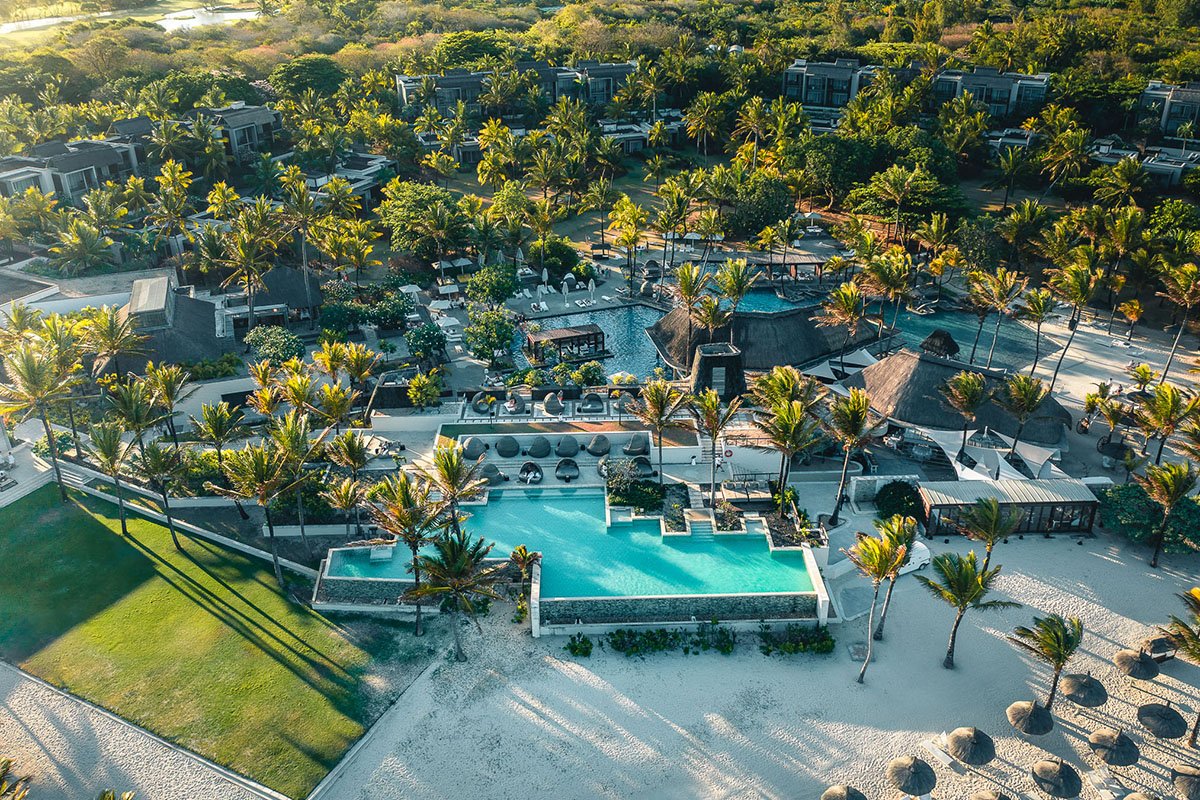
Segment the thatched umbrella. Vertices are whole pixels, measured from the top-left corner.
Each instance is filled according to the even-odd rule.
[[[1145,792],[1135,792],[1125,796],[1124,800],[1161,800],[1158,796]]]
[[[947,735],[947,752],[959,761],[972,766],[982,766],[993,760],[996,754],[994,743],[990,736],[974,727],[959,727]]]
[[[1094,708],[1104,704],[1108,699],[1108,693],[1100,681],[1089,674],[1069,674],[1062,677],[1060,684],[1060,690],[1063,695],[1076,704],[1088,708]]]
[[[888,764],[887,775],[889,780],[895,788],[907,795],[918,796],[928,794],[936,787],[937,779],[933,769],[925,762],[917,757],[906,756],[894,759]]]
[[[1006,710],[1006,715],[1010,723],[1017,731],[1029,735],[1043,735],[1049,733],[1053,727],[1053,719],[1049,711],[1035,701],[1019,701],[1010,705]]]
[[[1162,635],[1152,635],[1142,640],[1138,649],[1146,653],[1158,663],[1168,658],[1174,657],[1178,649],[1174,641],[1171,637]]]
[[[969,800],[1012,800],[1008,795],[997,791],[991,790],[977,792],[970,795]]]
[[[1128,649],[1121,649],[1113,656],[1113,663],[1122,673],[1136,680],[1151,680],[1158,676],[1160,670],[1157,663],[1144,651]]]
[[[1156,703],[1148,703],[1138,708],[1137,716],[1140,723],[1155,736],[1162,739],[1175,739],[1183,737],[1187,733],[1188,727],[1182,715],[1168,704]]]
[[[1031,773],[1034,781],[1041,790],[1052,797],[1061,798],[1077,798],[1082,790],[1082,782],[1080,776],[1073,767],[1058,759],[1045,759],[1037,762],[1032,766]]]
[[[1131,766],[1136,763],[1140,755],[1137,747],[1133,741],[1121,731],[1109,728],[1100,728],[1091,734],[1088,740],[1093,753],[1103,762],[1112,766]]]
[[[840,784],[828,787],[821,795],[820,800],[866,800],[866,796],[859,790],[849,785]]]
[[[1200,768],[1190,765],[1183,765],[1177,764],[1172,767],[1172,782],[1176,789],[1185,800],[1200,800]]]

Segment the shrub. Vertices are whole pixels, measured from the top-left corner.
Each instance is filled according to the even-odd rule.
[[[564,648],[570,655],[583,658],[590,657],[594,645],[588,636],[580,634],[572,634]]]
[[[756,234],[769,224],[773,224],[786,217],[791,213],[793,206],[793,196],[786,182],[781,178],[761,170],[752,174],[737,190],[737,198],[729,217],[731,226],[734,232],[744,234]]]
[[[246,334],[245,342],[252,350],[257,360],[266,359],[277,365],[294,357],[304,357],[305,347],[299,337],[283,327],[275,325],[258,325]]]
[[[775,654],[788,655],[806,652],[825,654],[831,653],[835,647],[836,641],[827,628],[820,626],[811,627],[797,624],[788,624],[782,632],[773,631],[768,625],[764,624],[759,629],[760,645],[760,652],[767,656]]]
[[[515,610],[512,619],[513,622],[519,624],[524,622],[528,615],[528,604],[525,597],[523,595],[518,597]]]
[[[418,359],[430,359],[441,353],[446,348],[447,340],[445,332],[435,323],[427,323],[409,330],[405,335],[405,340],[412,355]]]
[[[606,384],[607,378],[603,365],[598,361],[593,360],[584,363],[571,372],[571,379],[578,387],[597,386],[601,386]]]
[[[1162,517],[1161,507],[1152,501],[1141,486],[1135,483],[1112,486],[1099,494],[1101,523],[1105,528],[1118,532],[1134,543],[1150,542]],[[1200,549],[1200,506],[1195,497],[1188,497],[1177,504],[1168,520],[1168,524],[1164,537],[1164,549],[1170,552],[1180,552],[1192,549]]]
[[[716,526],[718,530],[729,531],[741,529],[742,525],[740,511],[728,501],[723,500],[717,504],[715,511]]]
[[[878,491],[875,498],[876,513],[879,518],[886,519],[894,515],[909,516],[920,519],[921,513],[921,506],[918,489],[906,481],[895,480],[883,485]]]
[[[681,650],[684,655],[698,654],[712,649],[724,655],[732,653],[736,646],[737,636],[733,630],[721,626],[714,620],[710,623],[699,624],[694,632],[677,629],[670,630],[663,628],[644,630],[619,629],[605,636],[607,643],[615,651],[623,654],[627,657],[642,656],[651,653]]]
[[[237,375],[243,364],[241,357],[235,353],[226,353],[215,359],[207,359],[181,364],[191,375],[192,379],[197,381],[232,377]]]
[[[65,431],[54,431],[55,453],[60,456],[73,448],[73,440],[71,434]],[[51,454],[47,438],[43,434],[33,445],[33,450],[34,454],[41,458],[45,459],[49,458]]]
[[[376,302],[367,308],[366,320],[379,327],[388,330],[402,330],[406,327],[408,314],[412,313],[415,307],[415,302],[411,295],[401,292],[392,292]]]
[[[545,240],[537,239],[531,243],[526,258],[527,263],[539,273],[544,268],[547,272],[551,283],[558,284],[566,274],[575,270],[579,263],[579,255],[568,239],[560,236],[552,235]]]

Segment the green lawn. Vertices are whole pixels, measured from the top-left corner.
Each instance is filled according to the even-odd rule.
[[[283,597],[269,567],[191,539],[184,539],[185,553],[176,552],[164,527],[131,515],[129,539],[121,536],[115,506],[74,493],[69,504],[60,504],[53,484],[0,511],[0,559],[7,579],[0,584],[0,657],[192,750],[295,798],[305,796],[381,711],[394,692],[380,666],[428,659],[425,639],[418,650],[401,624],[362,622],[341,625]]]

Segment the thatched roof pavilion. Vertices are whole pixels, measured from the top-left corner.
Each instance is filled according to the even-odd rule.
[[[944,430],[960,428],[964,419],[943,397],[941,387],[954,375],[963,370],[977,371],[984,375],[990,391],[1000,390],[1004,381],[1004,373],[975,366],[969,367],[961,362],[920,353],[904,348],[846,379],[845,386],[866,389],[875,410],[898,424]],[[1071,415],[1051,396],[1043,404],[1036,415],[1028,421],[1021,435],[1022,441],[1054,446],[1061,440],[1064,425],[1071,425]],[[996,401],[991,400],[980,409],[974,427],[987,427],[1011,438],[1017,433],[1018,421]]]
[[[733,317],[733,344],[742,351],[744,369],[754,372],[767,370],[779,365],[803,365],[837,354],[844,342],[845,330],[840,327],[825,328],[817,326],[815,317],[820,308],[806,307],[771,313],[736,313]],[[665,361],[673,367],[684,372],[690,371],[696,346],[710,342],[708,331],[694,324],[689,342],[688,311],[680,307],[673,310],[648,329],[648,334]],[[875,326],[864,323],[850,345],[852,349],[857,345],[875,338]],[[730,342],[730,330],[727,324],[716,330],[711,337],[713,342]]]

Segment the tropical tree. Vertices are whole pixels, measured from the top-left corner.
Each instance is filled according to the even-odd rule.
[[[1062,268],[1052,271],[1049,281],[1049,289],[1057,299],[1071,305],[1072,311],[1068,323],[1070,334],[1061,352],[1048,389],[1053,391],[1061,367],[1075,337],[1083,310],[1091,300],[1102,278],[1102,270],[1093,266],[1086,253],[1077,248],[1076,260]]]
[[[716,330],[725,325],[730,325],[732,339],[732,310],[722,307],[719,299],[711,294],[704,294],[690,311],[689,318],[708,332],[708,343],[711,344]],[[690,351],[688,355],[690,360]]]
[[[732,423],[742,405],[741,398],[735,398],[727,405],[723,404],[719,394],[711,387],[692,397],[689,402],[689,409],[692,415],[692,428],[699,436],[707,436],[710,442],[710,507],[715,508],[716,470],[716,462],[720,437]]]
[[[105,305],[95,310],[83,322],[84,342],[95,357],[93,370],[97,375],[104,366],[110,366],[114,374],[121,375],[119,359],[122,354],[137,355],[144,352],[144,346],[148,337],[137,332],[132,319],[117,307]]]
[[[342,512],[345,525],[345,534],[348,540],[351,535],[350,530],[352,521],[356,512],[366,496],[366,491],[361,482],[350,477],[345,477],[330,484],[320,491],[320,496],[328,503],[331,508]]]
[[[842,446],[844,457],[834,510],[829,519],[829,526],[833,527],[840,523],[840,510],[845,499],[845,487],[850,458],[853,452],[859,448],[869,440],[874,424],[869,395],[863,390],[855,387],[850,389],[848,395],[835,398],[830,407],[829,419],[824,423],[827,430]]]
[[[1065,618],[1057,614],[1051,614],[1044,618],[1034,617],[1033,627],[1017,626],[1008,640],[1037,660],[1049,666],[1052,671],[1052,678],[1045,709],[1050,712],[1054,702],[1061,673],[1082,643],[1084,632],[1083,624],[1078,617]]]
[[[661,379],[655,379],[647,382],[643,387],[639,398],[629,406],[630,413],[651,430],[655,437],[658,451],[658,474],[660,487],[663,483],[663,435],[666,429],[682,426],[682,422],[676,419],[676,415],[687,401],[686,395],[668,381]]]
[[[465,531],[456,530],[451,534],[435,538],[432,544],[433,554],[419,556],[420,568],[426,576],[428,582],[409,591],[407,596],[415,600],[425,597],[438,597],[445,598],[453,616],[456,661],[462,662],[467,659],[462,649],[459,615],[465,613],[476,622],[477,629],[482,633],[482,627],[476,618],[476,603],[482,600],[500,599],[494,585],[501,580],[506,563],[489,565],[485,563],[494,545],[486,543],[482,538],[474,539]]]
[[[901,570],[909,563],[912,548],[917,532],[917,520],[913,517],[896,514],[886,519],[877,519],[873,523],[880,537],[890,542],[895,549],[904,548],[904,555],[897,564],[895,570],[887,576],[889,584],[881,611],[879,622],[872,635],[875,640],[882,640],[887,615],[890,605],[895,584]]]
[[[1183,332],[1187,325],[1193,309],[1200,301],[1200,267],[1190,262],[1161,270],[1160,276],[1164,289],[1156,294],[1174,304],[1182,314],[1170,353],[1160,379],[1160,383],[1165,381],[1170,370]]]
[[[1031,376],[1035,374],[1041,355],[1042,326],[1055,314],[1055,296],[1048,289],[1033,289],[1026,294],[1017,308],[1017,316],[1033,324],[1035,331],[1035,357],[1029,373]]]
[[[1020,511],[1003,509],[996,498],[982,498],[960,515],[958,525],[963,534],[969,538],[984,543],[985,557],[982,567],[983,572],[988,570],[993,550],[998,543],[1005,542],[1020,526],[1022,518]]]
[[[1154,464],[1161,463],[1166,442],[1181,427],[1187,423],[1200,417],[1200,397],[1181,390],[1172,384],[1159,383],[1150,393],[1138,398],[1134,415],[1138,425],[1144,431],[1146,443],[1151,437],[1160,439]]]
[[[1018,297],[1024,289],[1028,280],[1012,270],[1001,267],[993,273],[989,274],[985,283],[986,298],[997,314],[997,319],[985,367],[990,369],[998,338],[1001,324],[1008,310],[1010,303]]]
[[[415,614],[414,635],[423,636],[420,595],[415,591],[421,588],[421,568],[420,551],[433,542],[445,527],[440,504],[432,500],[432,487],[429,481],[404,471],[400,471],[379,482],[373,490],[374,503],[367,506],[375,525],[397,538],[409,548],[411,555],[410,571],[413,575],[413,601],[416,609]]]
[[[49,249],[51,254],[50,263],[65,276],[75,276],[113,262],[112,247],[115,241],[81,217],[76,216],[69,219],[65,228],[57,233],[57,243]]]
[[[326,456],[333,463],[338,466],[349,470],[353,479],[358,480],[359,474],[367,465],[372,457],[365,440],[356,430],[348,430],[333,437],[328,443],[325,449]],[[355,519],[356,531],[361,529],[359,521],[360,516],[356,510]]]
[[[676,285],[675,290],[681,304],[688,314],[688,341],[690,345],[693,329],[694,317],[692,312],[701,298],[705,295],[709,280],[709,274],[700,268],[692,262],[688,261],[680,265],[676,271]]]
[[[758,449],[774,450],[780,454],[780,464],[777,476],[777,485],[780,498],[784,498],[784,491],[787,486],[792,461],[795,456],[811,447],[819,438],[819,426],[810,414],[810,407],[799,399],[779,402],[755,416],[754,425],[765,441]]]
[[[123,441],[124,431],[117,422],[100,422],[91,426],[89,433],[90,444],[85,451],[99,467],[101,471],[113,481],[114,491],[117,498],[122,535],[128,536],[124,495],[121,480],[121,473],[127,468],[130,458],[130,445]]]
[[[533,566],[541,562],[542,556],[541,552],[531,551],[522,543],[515,548],[510,556],[510,562],[520,570],[521,578],[520,594],[523,598],[526,593],[525,586]]]
[[[720,292],[730,303],[730,315],[736,314],[737,309],[743,299],[751,290],[759,278],[760,272],[755,268],[751,268],[745,259],[731,259],[723,263],[714,276],[714,284]],[[733,344],[734,328],[730,326],[730,343]]]
[[[473,462],[465,458],[462,445],[438,445],[430,458],[430,468],[420,468],[420,475],[439,493],[449,525],[456,537],[462,534],[459,504],[478,496],[488,482],[480,476],[482,459]]]
[[[181,452],[174,448],[164,446],[156,441],[142,448],[133,462],[134,471],[140,475],[159,496],[162,504],[162,512],[167,522],[169,532],[176,549],[182,552],[182,548],[177,532],[170,504],[169,492],[184,471],[185,466]]]
[[[992,588],[992,584],[1002,569],[999,565],[993,569],[978,566],[975,551],[970,551],[965,556],[950,552],[939,554],[932,559],[931,566],[937,579],[918,574],[917,580],[935,597],[955,609],[955,616],[943,664],[944,669],[954,669],[956,642],[960,625],[968,610],[985,611],[1019,607],[1019,603],[1008,601],[986,599]]]
[[[866,314],[865,300],[857,283],[850,281],[841,284],[832,291],[822,303],[821,310],[816,318],[818,327],[844,327],[845,333],[839,352],[839,366],[842,373],[846,373],[844,358],[850,343],[857,335],[859,327]]]
[[[49,412],[69,394],[72,377],[53,356],[35,343],[27,341],[19,343],[3,355],[3,364],[7,382],[0,384],[0,414],[19,414],[23,420],[35,415],[42,423],[57,484],[63,501],[68,500],[59,464],[56,441],[49,420]]]
[[[161,418],[164,422],[172,438],[174,445],[178,450],[179,442],[174,418],[178,404],[192,395],[196,389],[190,382],[191,374],[178,364],[156,364],[148,362],[145,369],[145,379],[153,395],[155,404],[162,412]]]
[[[108,399],[112,412],[121,422],[125,429],[133,434],[140,450],[145,450],[145,433],[160,422],[162,417],[157,410],[153,388],[145,379],[132,378],[111,384],[108,389]]]
[[[240,408],[231,406],[227,401],[221,401],[215,404],[202,404],[200,418],[191,417],[193,429],[199,439],[204,442],[212,445],[216,453],[218,469],[223,471],[223,449],[231,442],[245,435],[248,430],[242,425],[243,413]]]
[[[1162,509],[1162,518],[1153,535],[1154,549],[1150,566],[1157,569],[1171,514],[1180,501],[1189,495],[1196,486],[1198,475],[1190,460],[1181,462],[1147,466],[1144,475],[1133,475],[1134,479],[1154,502]]]
[[[898,548],[893,542],[881,537],[864,536],[859,536],[853,547],[843,551],[849,561],[872,583],[873,597],[868,618],[868,631],[873,630],[880,586],[887,577],[897,571],[907,555],[907,550],[902,545]],[[864,683],[866,672],[872,658],[874,637],[868,639],[865,657],[857,679],[858,684]]]
[[[1116,311],[1122,315],[1128,324],[1127,337],[1126,341],[1131,341],[1137,323],[1143,316],[1145,312],[1143,304],[1138,299],[1131,299],[1123,302],[1117,306]]]
[[[1050,391],[1040,379],[1024,375],[1012,375],[1006,381],[997,398],[998,402],[1017,419],[1018,425],[1009,454],[1010,458],[1014,455],[1022,433],[1026,425],[1050,395]]]
[[[981,373],[964,370],[951,377],[941,388],[942,395],[951,406],[963,416],[964,420],[962,439],[958,459],[962,458],[966,447],[969,427],[973,423],[980,408],[991,399],[991,394],[987,389],[985,378]]]
[[[1169,624],[1162,630],[1170,639],[1178,654],[1195,664],[1200,663],[1200,588],[1194,587],[1188,591],[1178,595],[1187,609],[1186,618],[1175,615],[1171,615]],[[1189,746],[1195,748],[1200,734],[1200,714],[1198,714],[1189,736]]]
[[[275,499],[293,488],[292,475],[287,459],[280,457],[272,443],[246,443],[243,448],[231,451],[226,456],[223,468],[228,487],[207,483],[205,488],[222,496],[237,500],[253,500],[263,511],[268,531],[275,577],[281,589],[286,589],[280,562],[271,505]]]

